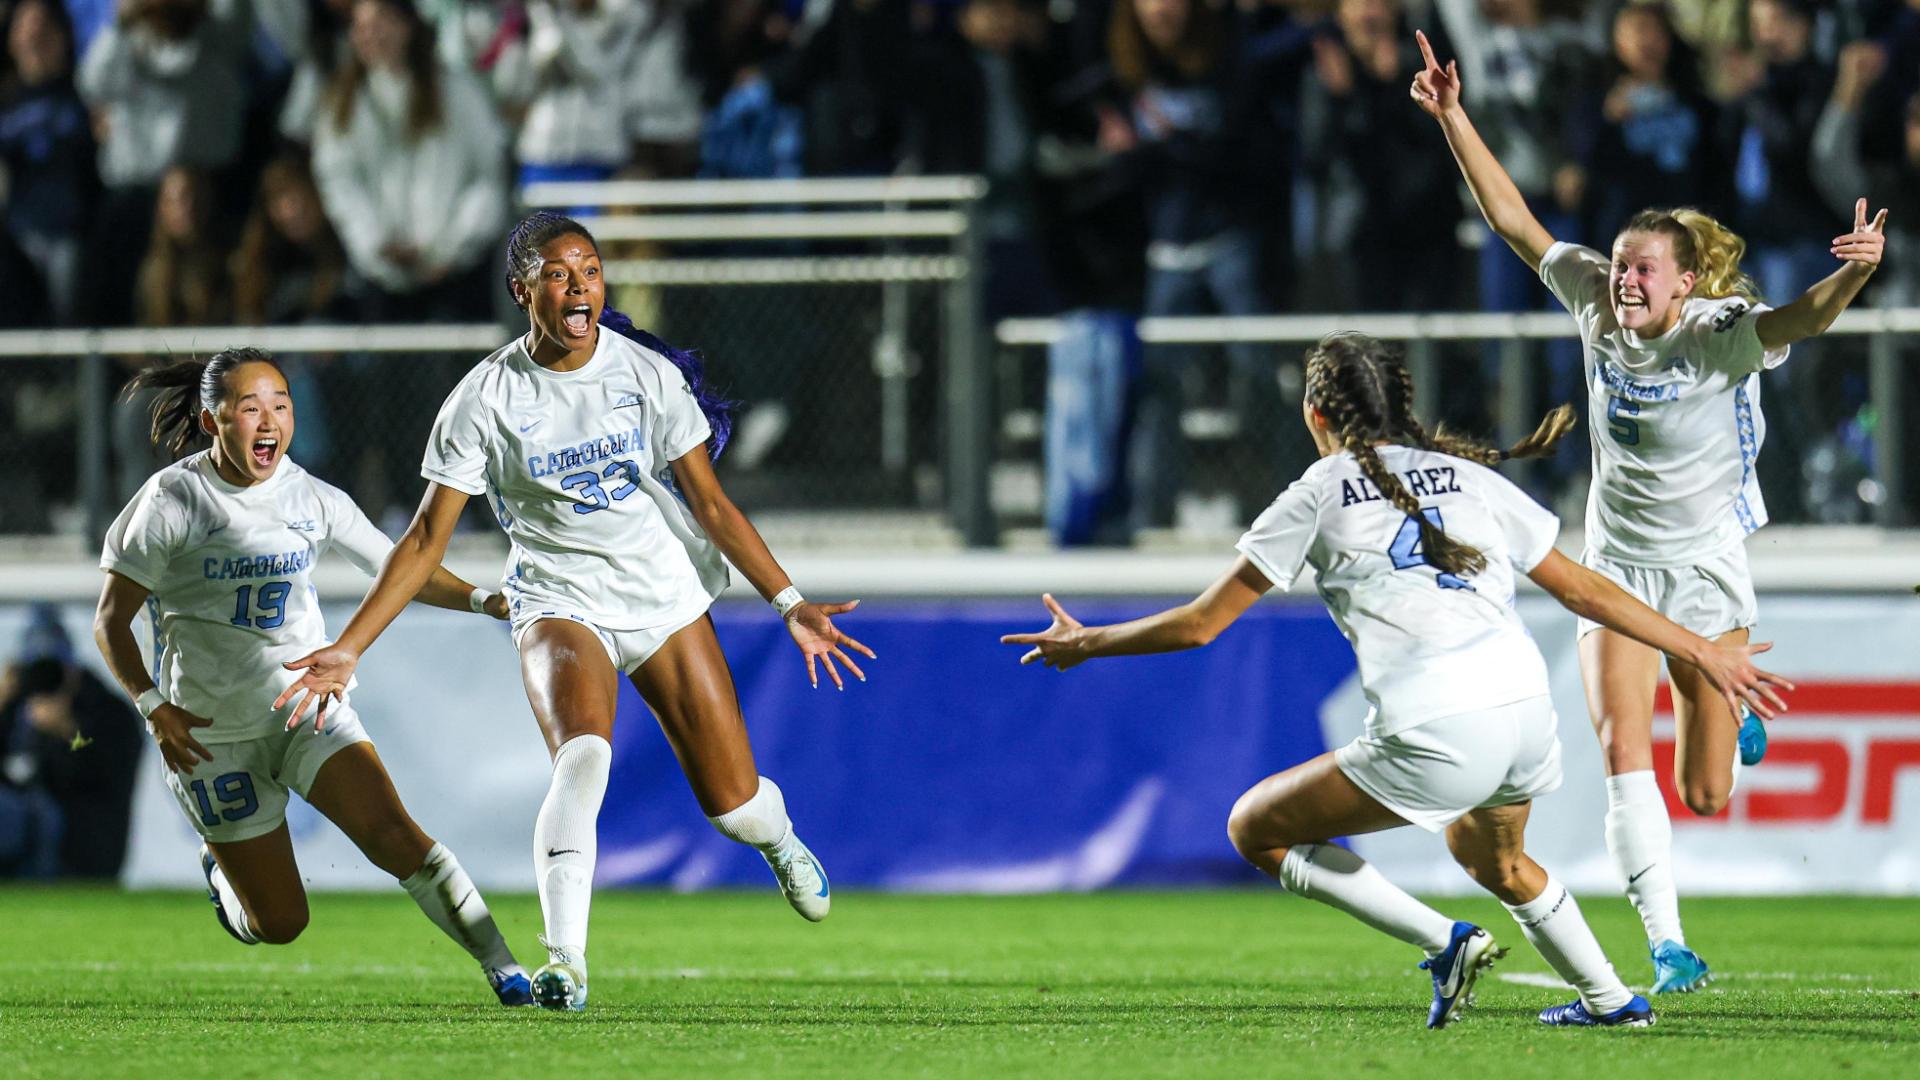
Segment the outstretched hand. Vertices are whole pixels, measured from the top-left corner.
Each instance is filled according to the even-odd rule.
[[[845,690],[844,682],[835,664],[836,659],[861,681],[866,681],[865,675],[843,650],[842,645],[872,659],[877,658],[871,649],[841,632],[834,625],[830,616],[853,611],[860,601],[854,601],[827,604],[803,603],[788,614],[785,621],[789,631],[805,658],[810,682],[817,689],[819,682],[816,661],[823,665],[836,688]]]
[[[1422,31],[1416,31],[1416,39],[1425,64],[1424,69],[1415,75],[1410,90],[1410,95],[1424,112],[1438,120],[1443,114],[1459,105],[1461,85],[1456,62],[1450,60],[1444,69],[1439,64],[1428,40]]]
[[[1885,246],[1884,226],[1888,217],[1888,210],[1884,208],[1878,211],[1870,224],[1867,219],[1868,200],[1864,197],[1857,200],[1852,232],[1832,239],[1831,253],[1842,261],[1862,264],[1868,274],[1873,272],[1881,262]]]
[[[1785,678],[1755,667],[1751,660],[1753,656],[1771,649],[1772,643],[1715,642],[1697,662],[1696,666],[1712,685],[1722,693],[1734,716],[1738,717],[1743,706],[1767,721],[1774,719],[1778,713],[1787,711],[1788,706],[1773,688],[1778,687],[1792,692],[1794,684]]]
[[[273,702],[274,711],[280,710],[298,695],[298,700],[286,723],[286,728],[291,731],[302,722],[309,703],[315,703],[314,730],[318,732],[324,729],[324,717],[330,702],[340,700],[348,687],[359,658],[358,654],[334,644],[283,664],[286,669],[305,672],[300,679],[288,686]]]
[[[1000,643],[1034,646],[1019,659],[1022,665],[1039,662],[1062,672],[1090,658],[1085,646],[1085,632],[1083,624],[1066,612],[1051,594],[1043,594],[1041,599],[1054,620],[1048,629],[1041,633],[1010,634],[1001,636]]]

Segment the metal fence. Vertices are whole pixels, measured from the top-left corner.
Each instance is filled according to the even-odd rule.
[[[1202,531],[1242,525],[1313,459],[1298,412],[1305,348],[1332,330],[1355,330],[1405,344],[1415,380],[1418,415],[1510,444],[1531,431],[1549,405],[1568,400],[1583,411],[1586,399],[1572,320],[1561,313],[1518,314],[1298,315],[1247,318],[1177,317],[1145,319],[1136,324],[1150,363],[1176,366],[1184,460],[1170,463],[1181,498],[1175,522],[1135,519],[1132,531],[1171,524]],[[1821,339],[1796,346],[1790,363],[1762,376],[1762,401],[1770,432],[1758,467],[1774,521],[1783,523],[1913,525],[1920,425],[1919,309],[1849,310]],[[1040,469],[1048,350],[1069,331],[1062,319],[1019,319],[999,322],[997,471],[1012,475]],[[1526,485],[1576,523],[1590,465],[1585,440],[1576,434],[1553,459],[1506,466]],[[1002,506],[1014,515],[1037,516],[1037,501],[1007,499]],[[1245,350],[1255,350],[1261,387],[1247,386]],[[1009,483],[1007,490],[1033,492],[1037,484]],[[1238,362],[1223,355],[1229,347],[1244,351]]]

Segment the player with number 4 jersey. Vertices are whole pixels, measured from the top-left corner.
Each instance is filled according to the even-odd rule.
[[[1787,305],[1769,308],[1739,266],[1745,242],[1710,216],[1691,208],[1642,210],[1624,224],[1607,253],[1558,241],[1541,224],[1466,116],[1456,64],[1441,66],[1421,33],[1425,66],[1409,87],[1415,104],[1438,122],[1486,222],[1539,276],[1577,321],[1588,388],[1593,466],[1583,563],[1698,635],[1731,642],[1747,641],[1758,616],[1743,540],[1768,521],[1754,469],[1765,433],[1758,373],[1784,363],[1791,345],[1824,332],[1851,302],[1881,261],[1887,210],[1868,220],[1866,199],[1857,201],[1852,229],[1831,242],[1839,268]],[[1707,983],[1710,970],[1683,937],[1671,858],[1671,823],[1653,772],[1652,716],[1662,655],[1654,649],[1584,618],[1579,624],[1579,647],[1591,718],[1602,746],[1609,805],[1604,829],[1614,868],[1647,929],[1656,992],[1688,992]],[[1729,707],[1695,666],[1668,654],[1676,722],[1672,785],[1687,808],[1703,817],[1719,813],[1732,794],[1739,764],[1756,765],[1766,750],[1765,728],[1755,710]]]
[[[183,457],[148,480],[109,529],[101,564],[107,575],[96,618],[96,638],[110,669],[154,731],[173,792],[204,842],[200,861],[217,918],[243,944],[290,942],[307,924],[307,902],[285,820],[289,791],[299,794],[342,829],[375,865],[399,879],[427,916],[479,962],[503,1005],[531,1005],[531,987],[455,855],[426,835],[407,812],[345,694],[323,722],[296,724],[274,698],[293,678],[282,665],[327,639],[311,578],[316,559],[334,549],[371,575],[392,546],[345,494],[308,473],[286,456],[294,433],[294,407],[284,375],[265,352],[245,348],[147,369],[131,385],[156,389],[153,437]],[[416,598],[437,606],[505,616],[504,601],[437,567]],[[145,669],[130,623],[143,606],[155,627],[154,669]]]

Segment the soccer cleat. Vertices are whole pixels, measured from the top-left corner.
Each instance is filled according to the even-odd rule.
[[[545,1009],[580,1012],[586,1008],[588,997],[586,966],[583,953],[572,949],[549,947],[550,962],[537,970],[530,980],[530,992],[534,1003]]]
[[[528,975],[517,965],[510,969],[488,972],[488,981],[501,1004],[510,1007],[530,1007],[536,1004]]]
[[[1750,767],[1758,764],[1764,759],[1768,745],[1768,736],[1765,726],[1758,716],[1750,710],[1743,708],[1741,722],[1738,734],[1738,747],[1741,764]]]
[[[1676,942],[1665,940],[1652,946],[1650,951],[1655,967],[1654,993],[1689,992],[1705,986],[1711,977],[1708,965],[1693,952]]]
[[[1551,1007],[1539,1013],[1539,1022],[1549,1026],[1584,1026],[1650,1027],[1655,1024],[1655,1016],[1649,1002],[1641,995],[1634,995],[1626,1005],[1606,1015],[1596,1015],[1589,1011],[1583,1002],[1577,999],[1569,1004]]]
[[[1449,945],[1437,956],[1421,962],[1418,967],[1431,971],[1434,995],[1427,1024],[1431,1030],[1446,1026],[1461,1008],[1471,1003],[1473,985],[1480,971],[1491,967],[1496,959],[1505,955],[1507,950],[1498,946],[1487,932],[1471,923],[1455,921]]]
[[[225,931],[236,940],[246,945],[258,944],[258,941],[242,934],[235,928],[220,898],[219,893],[213,881],[213,875],[218,865],[209,848],[204,843],[200,850],[200,859],[208,890],[208,897],[214,908],[218,922]]]
[[[792,837],[790,854],[783,857],[777,852],[763,853],[783,892],[794,909],[810,922],[818,922],[827,917],[831,905],[829,880],[822,864],[797,837]]]

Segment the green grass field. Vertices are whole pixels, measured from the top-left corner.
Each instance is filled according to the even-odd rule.
[[[293,946],[244,948],[224,937],[200,895],[0,889],[0,1057],[14,1074],[57,1076],[422,1076],[578,1078],[612,1075],[731,1076],[1334,1076],[1615,1077],[1913,1076],[1920,1073],[1920,902],[1864,899],[1695,900],[1686,905],[1694,944],[1724,976],[1709,992],[1661,1002],[1658,1026],[1638,1032],[1540,1030],[1534,1012],[1572,995],[1544,984],[1546,969],[1495,903],[1446,901],[1444,910],[1485,924],[1514,951],[1481,984],[1478,1006],[1455,1028],[1426,1032],[1427,983],[1411,951],[1337,914],[1273,890],[988,899],[841,894],[826,924],[805,925],[773,894],[602,893],[594,902],[592,1008],[580,1016],[498,1008],[468,960],[430,927],[402,895],[317,895],[310,931]],[[1645,983],[1649,970],[1630,909],[1620,899],[1591,897],[1583,905],[1630,983]],[[535,960],[538,907],[530,896],[493,897],[494,912],[525,960]]]

